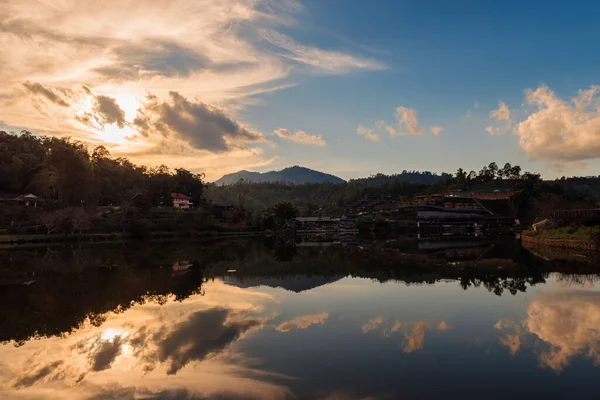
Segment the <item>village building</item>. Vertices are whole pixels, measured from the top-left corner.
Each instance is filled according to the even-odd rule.
[[[181,193],[179,193],[173,192],[175,193],[171,193],[171,197],[173,206],[173,208],[184,209],[188,209],[193,205],[192,201],[192,197],[186,195]]]

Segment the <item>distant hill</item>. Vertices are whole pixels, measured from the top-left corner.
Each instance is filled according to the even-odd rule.
[[[282,182],[299,184],[304,183],[319,183],[323,182],[340,183],[346,182],[344,180],[333,175],[298,166],[294,166],[278,171],[273,171],[262,173],[243,170],[241,171],[225,175],[216,181],[215,184],[220,185],[231,185],[237,183],[241,178],[246,182]]]
[[[344,277],[344,275],[340,275],[328,277],[312,277],[301,275],[295,275],[284,278],[260,277],[248,277],[226,276],[221,278],[224,282],[230,285],[242,288],[250,288],[260,286],[265,286],[275,288],[281,288],[298,293],[309,290],[338,281]]]

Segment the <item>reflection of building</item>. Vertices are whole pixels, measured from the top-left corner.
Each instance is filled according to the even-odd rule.
[[[0,196],[0,201],[10,202],[11,203],[15,203],[27,206],[37,207],[37,204],[42,202],[43,200],[37,196],[33,194],[24,194],[16,196],[12,195]]]
[[[189,209],[193,203],[191,202],[192,198],[191,197],[181,193],[171,193],[172,202],[174,208],[185,209]]]

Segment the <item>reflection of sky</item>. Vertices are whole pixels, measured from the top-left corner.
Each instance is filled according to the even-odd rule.
[[[217,281],[205,283],[205,296],[195,295],[183,301],[135,306],[123,313],[110,315],[101,327],[87,327],[63,338],[32,340],[20,347],[9,344],[0,347],[0,398],[11,398],[131,398],[340,399],[392,398],[446,394],[479,399],[484,390],[487,398],[504,398],[515,394],[554,397],[563,389],[580,398],[593,390],[591,377],[600,372],[593,364],[600,362],[600,293],[593,285],[569,284],[553,278],[547,284],[528,288],[527,292],[498,297],[482,287],[463,291],[456,282],[440,282],[434,285],[412,286],[394,282],[380,283],[366,279],[345,278],[330,284],[298,293],[270,287],[240,288]],[[489,385],[499,380],[503,383],[490,394]]]

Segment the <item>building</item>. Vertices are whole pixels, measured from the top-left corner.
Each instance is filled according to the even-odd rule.
[[[37,204],[43,202],[43,199],[33,194],[25,194],[14,196],[16,195],[4,195],[0,194],[0,202],[9,202],[15,204],[20,204],[26,206],[37,207]]]
[[[171,197],[174,209],[175,208],[184,209],[188,209],[193,205],[191,197],[181,193],[171,193]]]

